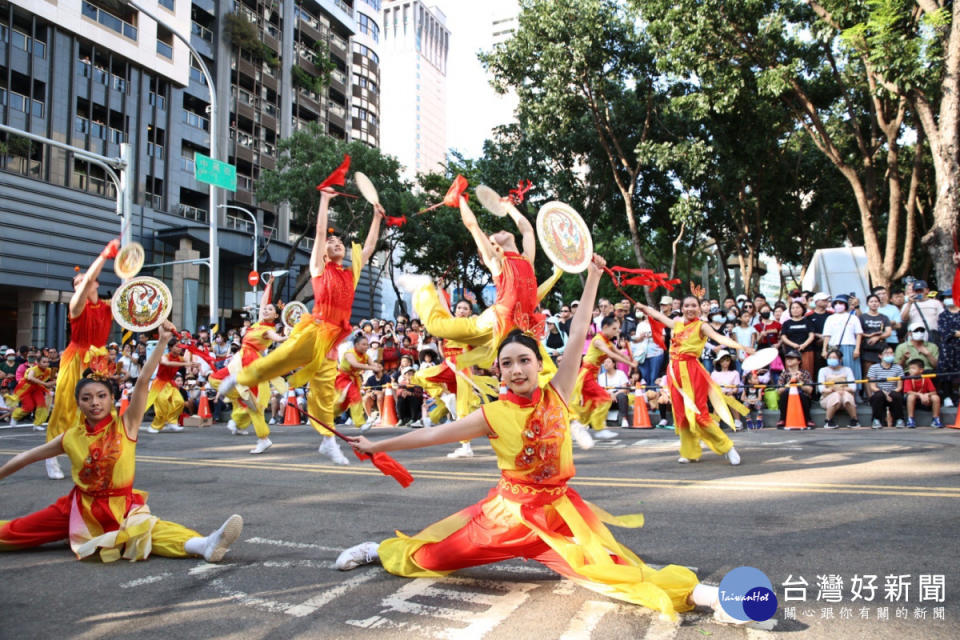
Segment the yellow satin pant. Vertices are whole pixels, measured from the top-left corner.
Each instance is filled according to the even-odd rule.
[[[154,406],[155,416],[151,425],[155,430],[162,430],[166,424],[176,424],[184,406],[184,402],[180,392],[173,383],[156,380],[152,383],[147,400],[147,408]]]
[[[680,440],[680,455],[685,458],[696,460],[702,456],[702,450],[700,444],[701,440],[706,443],[711,450],[720,455],[724,454],[733,447],[733,442],[721,429],[715,422],[708,426],[704,426],[695,423],[690,427],[677,429]]]
[[[323,436],[332,436],[332,432],[322,426],[319,422],[333,426],[338,395],[335,385],[338,370],[336,361],[325,358],[310,380],[307,396],[308,413],[319,421],[310,420],[310,424]]]

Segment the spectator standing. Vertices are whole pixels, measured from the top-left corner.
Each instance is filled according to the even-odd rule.
[[[890,320],[891,334],[885,339],[888,344],[896,345],[899,342],[898,333],[901,327],[901,319],[900,310],[896,305],[892,304],[888,290],[884,286],[873,287],[872,293],[878,297],[880,304],[878,311]]]
[[[852,379],[861,379],[860,351],[863,331],[858,317],[850,308],[850,296],[841,293],[833,298],[833,313],[825,322],[823,330],[823,344],[822,355],[826,358],[828,349],[835,349],[841,353],[843,365],[852,371]]]
[[[892,346],[885,345],[880,355],[880,361],[869,368],[867,375],[869,381],[867,385],[869,399],[872,411],[872,429],[881,429],[885,423],[888,427],[894,424],[901,429],[904,425],[903,414],[904,407],[903,388],[904,380],[890,381],[886,378],[901,377],[905,374],[903,368],[895,362],[894,350]],[[886,418],[888,409],[891,417],[889,422]]]
[[[568,336],[560,327],[562,321],[556,316],[550,316],[546,320],[547,331],[543,343],[548,354],[553,360],[555,364],[564,351],[567,341]]]
[[[759,314],[760,321],[754,325],[758,335],[758,339],[757,348],[764,348],[775,347],[779,345],[780,335],[782,326],[777,320],[773,318],[772,310],[768,305],[764,304],[760,309]]]
[[[732,338],[741,345],[748,346],[755,348],[757,344],[758,334],[752,323],[753,317],[753,310],[746,307],[752,306],[750,302],[745,302],[739,318],[739,324],[732,329]],[[742,372],[741,365],[742,361],[746,358],[747,352],[743,350],[738,350],[735,365],[738,372]]]
[[[642,379],[648,381],[655,380],[660,377],[660,373],[663,368],[665,357],[665,351],[656,342],[652,337],[652,330],[648,319],[644,318],[644,320],[638,323],[637,329],[635,333],[635,338],[639,342],[644,344],[646,348],[644,358],[640,365]],[[668,344],[665,339],[663,344]]]
[[[800,356],[802,369],[807,372],[811,381],[815,372],[814,352],[814,344],[817,334],[814,323],[806,313],[806,307],[802,302],[792,301],[789,307],[789,318],[783,321],[780,334],[781,346],[781,355],[785,360],[785,354],[790,351],[796,351]]]
[[[886,340],[892,333],[892,327],[889,317],[879,312],[880,304],[880,298],[875,294],[870,294],[867,298],[867,304],[868,310],[860,315],[860,320],[863,331],[863,338],[861,344],[862,371],[869,371],[870,367],[879,362],[881,353],[887,344]]]
[[[952,297],[952,291],[944,291],[945,312],[939,316],[939,327],[941,339],[939,353],[938,371],[943,372],[955,372],[960,371],[960,309],[955,304]],[[944,406],[950,406],[954,404],[953,395],[953,384],[960,376],[945,376],[941,381],[941,388],[944,393]]]
[[[711,373],[711,377],[720,387],[725,396],[736,398],[740,395],[741,379],[739,371],[735,367],[732,355],[726,349],[721,349],[716,352],[714,360],[714,367]],[[738,430],[743,424],[735,414],[735,421],[733,427]]]
[[[906,299],[901,312],[901,321],[909,327],[916,324],[920,324],[924,326],[930,339],[935,342],[938,340],[938,320],[940,315],[944,310],[944,305],[938,300],[926,297],[929,290],[926,282],[922,280],[916,280],[907,284]]]
[[[808,312],[807,316],[811,323],[811,327],[815,334],[815,339],[812,345],[815,354],[814,361],[814,367],[817,372],[826,364],[822,352],[827,346],[823,339],[823,329],[827,319],[832,312],[828,309],[830,297],[828,293],[822,292],[818,292],[811,297],[813,304],[813,308]]]

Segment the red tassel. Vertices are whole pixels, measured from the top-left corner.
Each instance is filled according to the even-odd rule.
[[[350,164],[350,156],[345,153],[343,162],[319,185],[316,187],[318,191],[322,190],[327,187],[335,185],[340,186],[344,186],[347,172]]]
[[[443,204],[449,207],[455,208],[459,208],[459,200],[462,195],[469,200],[469,195],[463,193],[468,187],[468,182],[463,176],[458,174],[444,197]]]
[[[370,455],[354,450],[354,452],[358,459],[363,460],[370,459],[375,467],[379,469],[382,473],[395,479],[402,487],[406,488],[414,481],[414,477],[399,463],[393,458],[387,454],[380,452]]]
[[[524,200],[525,194],[532,189],[532,183],[528,180],[519,180],[517,188],[509,191],[509,195],[514,205],[519,206]]]
[[[646,318],[649,322],[651,329],[651,334],[654,341],[661,350],[666,351],[667,350],[663,337],[664,325],[658,321],[651,317]],[[645,381],[649,384],[654,384],[655,381]]]
[[[385,217],[387,227],[402,227],[407,221],[406,215],[398,217],[386,216]]]

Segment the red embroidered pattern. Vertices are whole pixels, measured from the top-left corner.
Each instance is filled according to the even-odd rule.
[[[85,487],[84,491],[91,492],[105,491],[111,488],[113,480],[113,470],[122,453],[122,440],[123,436],[119,429],[114,428],[108,431],[101,439],[90,446],[82,468],[78,474],[78,478]]]
[[[561,409],[553,403],[540,401],[528,418],[521,434],[523,445],[515,460],[516,470],[527,473],[531,481],[539,483],[551,478],[559,472],[558,464],[560,449],[564,436],[565,426]]]

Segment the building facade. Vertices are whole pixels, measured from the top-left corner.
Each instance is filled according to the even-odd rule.
[[[379,87],[378,59],[374,46],[358,58],[353,40],[359,33],[354,3],[342,0],[138,0],[144,9],[172,27],[171,31],[118,0],[0,0],[0,123],[109,157],[119,157],[121,143],[129,143],[134,180],[132,236],[148,250],[144,274],[163,278],[174,293],[174,322],[190,330],[207,321],[208,269],[197,262],[208,255],[208,226],[211,213],[218,215],[220,271],[218,284],[221,327],[239,325],[254,250],[259,252],[261,271],[283,265],[298,234],[304,233],[285,208],[257,200],[254,189],[262,171],[276,167],[278,140],[313,122],[330,136],[351,140],[356,130],[369,145],[379,142],[378,123],[355,127],[351,117],[356,75]],[[0,343],[63,345],[74,266],[88,265],[106,242],[120,234],[115,188],[102,169],[58,148],[3,134],[0,170]],[[218,145],[224,159],[237,167],[237,191],[220,191],[219,201],[229,206],[209,212],[209,186],[194,178],[195,153],[210,155],[210,90],[196,62],[172,29],[188,38],[211,72],[218,97]],[[358,87],[367,113],[379,113],[378,90]],[[310,242],[303,242],[294,260],[293,277],[309,261]],[[103,293],[120,283],[106,271],[101,279]],[[357,296],[358,314],[370,303],[361,284]],[[254,214],[262,231],[255,241],[253,222],[237,206]],[[368,0],[356,0],[367,14],[376,14]],[[326,68],[330,81],[316,84]]]
[[[404,167],[406,177],[413,178],[416,174],[440,170],[446,161],[446,80],[450,33],[445,24],[445,15],[436,7],[429,7],[418,0],[385,0],[382,5],[381,53],[383,57],[381,102],[382,108],[382,123],[381,148],[386,153],[396,156]]]

